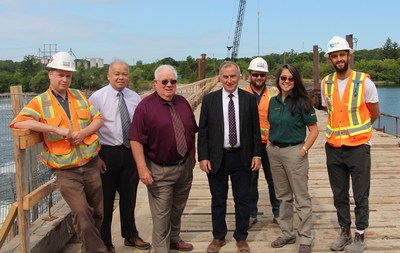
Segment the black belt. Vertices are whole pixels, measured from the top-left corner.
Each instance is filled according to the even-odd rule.
[[[300,144],[304,142],[302,140],[301,142],[293,143],[285,143],[273,142],[272,144],[280,148],[284,148],[292,146],[295,146]]]
[[[113,146],[111,145],[101,145],[101,147],[113,149],[124,150],[130,150],[130,148],[128,148],[124,145]]]
[[[240,147],[227,147],[223,149],[225,150],[223,151],[232,152],[239,151],[240,149]]]
[[[170,163],[158,163],[151,160],[153,163],[159,166],[176,166],[181,165],[185,163],[187,159],[187,157],[183,158],[183,159],[176,162]]]

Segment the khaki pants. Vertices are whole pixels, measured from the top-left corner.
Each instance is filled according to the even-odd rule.
[[[295,237],[296,235],[293,226],[293,202],[295,206],[299,220],[299,225],[297,230],[300,237],[300,244],[312,245],[312,207],[311,198],[308,189],[308,173],[309,167],[308,156],[302,157],[301,156],[299,151],[303,144],[281,148],[271,145],[267,148],[277,199],[281,202],[280,207],[280,226],[282,231],[282,235],[284,238]]]
[[[152,174],[154,181],[152,185],[148,186],[147,185],[149,202],[153,223],[152,242],[155,253],[169,253],[170,242],[179,242],[180,240],[181,217],[187,201],[191,187],[193,178],[193,173],[192,162],[190,158],[187,158],[185,164],[174,166],[161,166],[147,160],[147,164]]]

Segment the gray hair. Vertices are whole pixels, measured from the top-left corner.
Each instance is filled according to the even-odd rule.
[[[127,66],[128,72],[129,74],[129,66],[125,61],[118,59],[117,59],[112,62],[111,63],[109,66],[108,71],[109,74],[111,70],[113,65],[119,63],[123,64]]]
[[[165,65],[161,65],[155,70],[154,75],[155,80],[158,80],[159,75],[160,71],[166,69],[172,71],[174,74],[176,78],[177,76],[177,72],[175,68],[171,65],[163,64]]]
[[[220,65],[219,70],[219,75],[221,75],[222,68],[223,69],[227,67],[234,66],[235,66],[237,70],[237,76],[240,76],[240,68],[236,62],[230,61],[225,61]]]

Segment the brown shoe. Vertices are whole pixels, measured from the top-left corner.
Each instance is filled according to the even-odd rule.
[[[181,241],[175,243],[171,242],[170,245],[170,249],[174,250],[183,251],[190,251],[194,249],[192,248],[194,248],[192,244],[185,242],[183,240],[179,240]]]
[[[278,237],[276,240],[271,243],[271,246],[274,248],[280,248],[288,244],[294,244],[296,241],[296,237],[288,238]]]
[[[150,243],[144,241],[142,238],[138,237],[131,237],[129,238],[125,238],[124,243],[125,246],[128,246],[135,247],[141,250],[146,250],[150,248]]]
[[[220,240],[216,239],[213,239],[211,243],[209,245],[207,249],[207,253],[218,253],[222,246],[223,247],[226,243],[225,239]]]
[[[248,244],[246,240],[240,240],[236,242],[237,247],[238,251],[236,252],[241,253],[250,253],[250,249]]]

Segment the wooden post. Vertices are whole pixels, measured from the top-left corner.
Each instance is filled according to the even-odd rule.
[[[14,151],[16,174],[17,197],[18,211],[18,232],[20,244],[20,252],[26,253],[30,252],[29,227],[30,222],[29,215],[29,210],[24,210],[23,205],[23,197],[29,193],[28,182],[28,168],[26,164],[27,151],[24,149],[20,149],[19,138],[14,136]],[[23,106],[22,91],[22,86],[11,86],[10,89],[14,115],[17,115]]]
[[[350,48],[354,49],[353,46],[353,34],[348,34],[350,35],[346,35],[346,39],[350,47]],[[349,64],[352,69],[354,65],[354,55],[353,53],[351,60]]]

